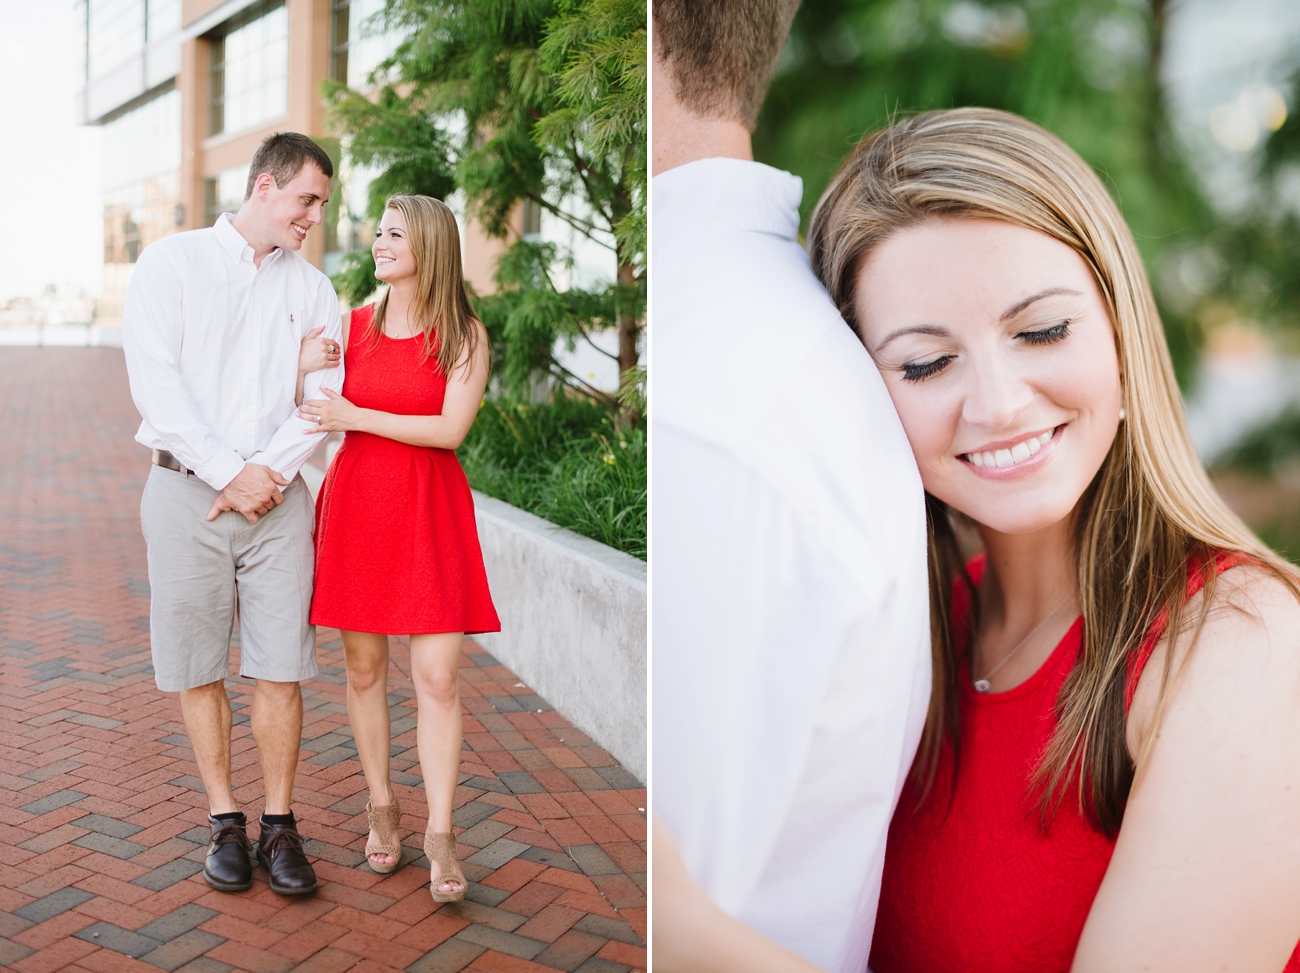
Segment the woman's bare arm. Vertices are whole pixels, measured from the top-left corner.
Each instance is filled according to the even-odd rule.
[[[1174,654],[1173,685],[1148,756],[1138,770],[1113,858],[1086,923],[1074,962],[1074,973],[1211,973],[1279,973],[1300,939],[1300,606],[1284,586],[1255,567],[1239,567],[1221,574],[1210,614],[1190,658],[1181,646]],[[1170,654],[1167,645],[1159,648],[1141,677],[1130,720],[1130,748],[1137,754],[1153,723],[1161,672]]]
[[[653,973],[823,973],[819,968],[770,941],[757,932],[722,912],[689,874],[671,832],[657,816],[652,815],[653,841]]]
[[[361,431],[417,446],[455,449],[460,445],[472,425],[482,401],[488,378],[489,354],[485,331],[479,325],[480,337],[473,357],[463,356],[448,378],[442,413],[435,416],[400,415],[359,408],[341,396],[326,390],[329,400],[307,400],[299,410],[299,415],[311,422],[319,418],[319,428],[328,431]]]
[[[332,340],[321,337],[325,328],[321,327],[312,330],[303,338],[301,343],[295,394],[295,405],[302,406],[305,378],[308,373],[327,368],[337,367],[341,358],[341,348],[337,348]]]

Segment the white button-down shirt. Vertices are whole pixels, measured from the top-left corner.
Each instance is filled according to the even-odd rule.
[[[813,274],[797,236],[801,180],[757,163],[711,158],[667,171],[652,180],[652,393],[653,789],[655,808],[679,840],[688,869],[723,910],[826,970],[863,973],[870,947],[890,819],[919,741],[929,698],[928,600],[923,495],[917,467],[881,377]]]
[[[253,250],[224,213],[213,227],[164,237],[147,247],[138,259],[127,293],[123,317],[123,343],[133,399],[144,420],[135,439],[145,446],[166,450],[218,491],[224,488],[248,462],[266,465],[291,480],[325,435],[303,433],[316,426],[296,415],[295,396],[300,342],[311,329],[324,327],[324,335],[341,342],[341,317],[337,298],[327,277],[296,253],[276,249],[255,266]],[[322,386],[341,391],[344,375],[341,366],[310,373],[304,381],[304,398],[323,398]]]

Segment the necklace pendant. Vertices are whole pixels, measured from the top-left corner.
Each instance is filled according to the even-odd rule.
[[[987,679],[978,679],[973,684],[973,688],[980,693],[988,693],[991,689],[991,682]]]

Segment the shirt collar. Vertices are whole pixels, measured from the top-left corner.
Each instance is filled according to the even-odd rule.
[[[676,228],[687,232],[705,227],[770,233],[791,240],[797,240],[799,221],[799,205],[802,199],[802,179],[785,172],[757,162],[726,158],[712,158],[695,161],[669,170],[653,178],[655,233]]]
[[[251,264],[254,258],[254,249],[234,226],[229,213],[221,213],[213,228],[222,247],[236,263],[241,263],[246,257]],[[280,248],[276,248],[263,259],[262,266],[266,266],[268,261],[274,262],[281,254]]]

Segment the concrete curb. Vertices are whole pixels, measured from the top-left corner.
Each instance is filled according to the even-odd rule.
[[[647,778],[647,568],[644,562],[476,491],[474,495],[479,533],[492,592],[502,623],[502,632],[475,638],[642,782]]]

